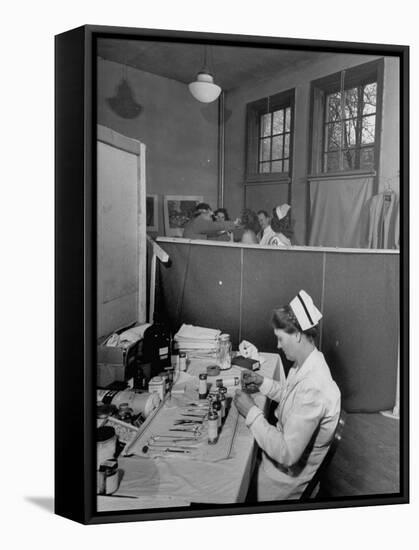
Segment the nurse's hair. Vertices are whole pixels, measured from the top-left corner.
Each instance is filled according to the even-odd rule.
[[[304,331],[302,329],[292,309],[289,305],[287,305],[282,307],[274,309],[272,315],[271,323],[274,329],[282,330],[288,334],[302,333],[313,343],[318,334],[318,324]]]

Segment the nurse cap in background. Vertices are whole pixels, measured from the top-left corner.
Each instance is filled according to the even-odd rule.
[[[308,293],[303,290],[300,290],[296,297],[290,302],[290,306],[301,327],[302,331],[304,331],[316,326],[322,317],[321,312],[317,309]]]
[[[275,210],[276,215],[278,219],[279,220],[283,219],[287,214],[290,209],[291,208],[289,204],[283,203],[285,204],[276,207]]]

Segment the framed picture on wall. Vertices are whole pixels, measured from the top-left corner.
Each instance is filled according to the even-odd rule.
[[[158,232],[158,195],[146,195],[146,227],[147,231],[154,232]]]
[[[85,524],[404,503],[409,501],[409,467],[408,184],[409,47],[95,26],[84,26],[56,36],[56,417],[55,512]],[[204,199],[219,217],[213,221],[206,211],[200,213],[204,239],[182,239],[184,226]],[[309,393],[288,399],[303,374],[310,374]],[[238,225],[239,243],[221,239]],[[275,405],[277,418],[268,413]]]
[[[175,237],[183,237],[183,228],[185,225],[192,217],[197,204],[204,201],[202,196],[188,195],[184,196],[180,195],[166,195],[164,198],[164,214],[165,236]]]

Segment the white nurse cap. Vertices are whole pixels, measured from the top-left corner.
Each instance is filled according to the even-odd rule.
[[[284,218],[287,214],[291,207],[289,204],[283,203],[285,204],[276,207],[275,210],[278,220],[280,220]]]
[[[302,331],[304,331],[316,326],[322,317],[321,313],[314,304],[312,299],[306,291],[300,290],[296,297],[290,302],[290,306],[301,327]]]

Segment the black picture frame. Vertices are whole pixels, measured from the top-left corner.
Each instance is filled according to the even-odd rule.
[[[55,41],[55,156],[55,286],[56,290],[55,311],[56,326],[55,333],[55,512],[64,517],[87,524],[214,516],[312,509],[397,504],[409,502],[409,322],[409,223],[408,216],[409,194],[409,52],[408,46],[265,37],[95,26],[88,25],[57,35]],[[199,505],[180,508],[97,513],[96,509],[95,444],[96,309],[95,305],[96,287],[96,166],[95,162],[96,134],[96,47],[98,38],[140,39],[195,44],[200,42],[234,46],[259,46],[300,50],[313,49],[323,52],[330,52],[397,56],[400,61],[400,131],[401,233],[400,264],[401,268],[400,289],[400,362],[403,367],[400,374],[401,409],[400,430],[400,492],[395,494],[333,499],[329,501],[303,503],[299,502],[221,505]]]

